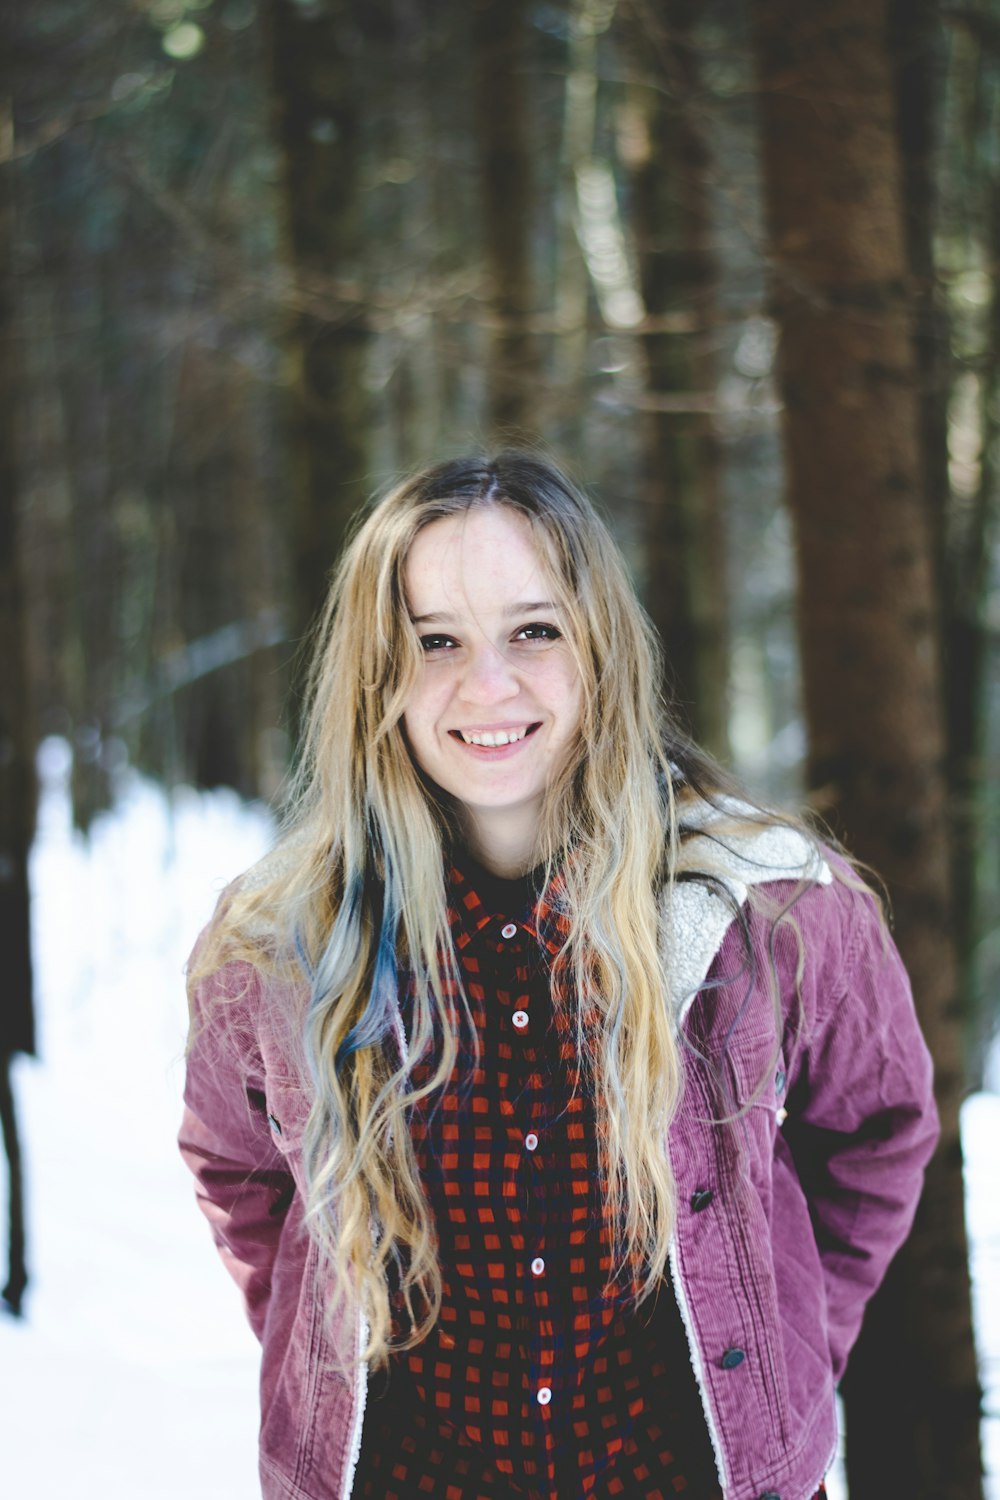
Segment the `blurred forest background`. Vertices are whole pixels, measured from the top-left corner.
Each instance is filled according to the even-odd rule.
[[[933,0],[82,0],[2,1],[0,49],[0,899],[10,995],[2,1054],[32,1049],[25,860],[32,833],[35,744],[52,733],[72,744],[74,814],[82,830],[110,803],[123,767],[275,802],[293,748],[300,649],[350,517],[368,495],[411,466],[503,440],[546,444],[601,501],[667,644],[671,693],[696,736],[770,798],[809,802],[885,879],[936,1067],[944,1133],[914,1234],[870,1316],[845,1387],[851,1500],[979,1496],[978,1384],[970,1321],[957,1112],[995,1027],[1000,951],[1000,580],[996,556],[1000,437],[1000,0],[943,5]]]

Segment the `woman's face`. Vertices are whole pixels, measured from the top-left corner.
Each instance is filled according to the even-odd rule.
[[[484,864],[504,874],[531,867],[544,791],[575,741],[580,723],[582,695],[579,671],[563,631],[563,611],[544,578],[529,521],[505,505],[485,505],[430,523],[415,537],[405,567],[406,603],[424,655],[421,668],[405,706],[403,720],[412,755],[425,773],[464,807],[470,846]]]

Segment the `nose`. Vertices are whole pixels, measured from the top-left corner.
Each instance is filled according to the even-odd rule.
[[[468,702],[483,705],[505,702],[517,696],[520,690],[520,684],[513,666],[495,646],[485,642],[470,649],[461,681],[461,694]]]

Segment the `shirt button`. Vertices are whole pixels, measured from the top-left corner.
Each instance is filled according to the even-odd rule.
[[[690,1206],[693,1212],[697,1213],[702,1211],[709,1206],[713,1199],[714,1195],[713,1191],[709,1189],[700,1189],[695,1191],[690,1200]]]
[[[552,1390],[547,1386],[543,1386],[538,1389],[536,1399],[540,1405],[545,1406],[551,1402],[552,1396]]]
[[[777,1492],[770,1491],[762,1493],[758,1500],[781,1500],[780,1496]]]
[[[784,1071],[780,1070],[776,1073],[775,1082],[775,1086],[776,1092],[780,1094],[784,1090],[786,1082],[786,1075]]]
[[[545,1268],[545,1260],[541,1257],[537,1257],[531,1261],[531,1271],[534,1276],[541,1276]]]
[[[738,1348],[730,1348],[723,1354],[721,1363],[723,1368],[728,1369],[732,1369],[738,1367],[745,1359],[745,1351]]]
[[[529,1020],[527,1012],[523,1010],[516,1010],[512,1015],[512,1023],[516,1029],[522,1030],[526,1028]]]
[[[535,1132],[530,1132],[525,1135],[524,1142],[525,1147],[529,1152],[533,1152],[537,1148],[538,1142],[538,1136]]]
[[[517,932],[517,926],[513,923],[506,923],[501,930],[501,936],[506,939],[509,939],[515,936]]]

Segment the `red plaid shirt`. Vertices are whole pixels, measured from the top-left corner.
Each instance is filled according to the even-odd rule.
[[[574,1017],[550,996],[549,967],[565,936],[565,920],[550,901],[532,899],[528,882],[503,882],[455,867],[451,870],[449,915],[480,1054],[466,1036],[452,1080],[415,1112],[411,1126],[422,1178],[435,1220],[443,1282],[441,1316],[426,1342],[393,1358],[387,1378],[373,1382],[354,1494],[377,1500],[405,1500],[418,1494],[448,1500],[491,1500],[526,1495],[538,1500],[623,1496],[631,1500],[722,1500],[684,1334],[669,1284],[636,1311],[630,1304],[631,1282],[608,1286],[611,1234],[605,1204],[593,1102],[578,1064]],[[430,1075],[430,1059],[414,1067],[418,1083]]]

